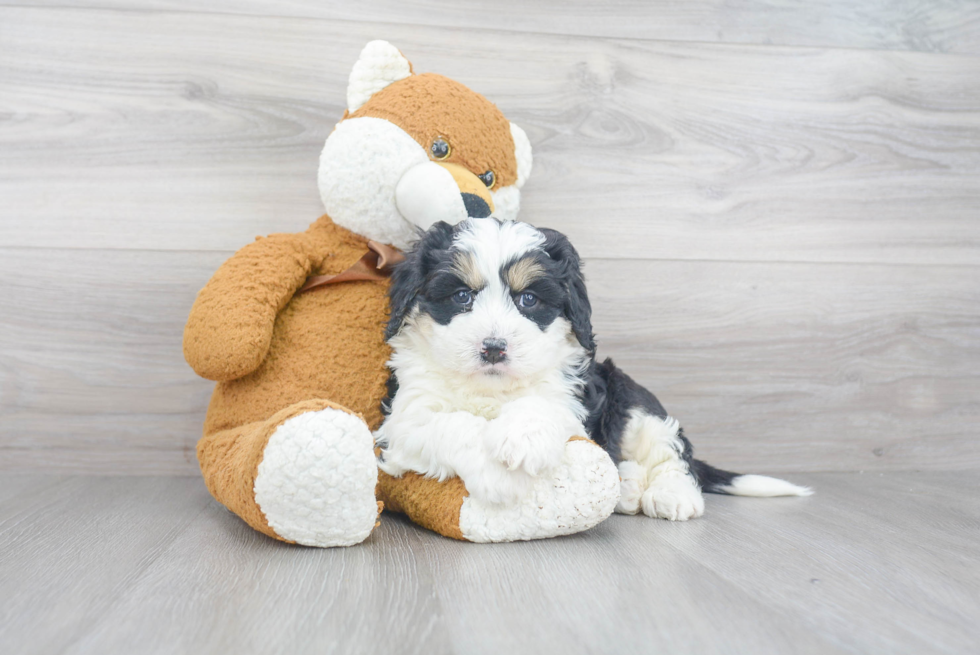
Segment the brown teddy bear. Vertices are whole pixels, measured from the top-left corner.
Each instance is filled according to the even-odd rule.
[[[386,273],[419,231],[440,220],[454,223],[466,217],[516,218],[521,188],[531,170],[531,151],[527,136],[484,97],[451,80],[435,74],[413,74],[410,63],[390,43],[369,42],[352,70],[347,95],[348,109],[327,140],[321,157],[318,183],[327,213],[300,234],[272,234],[244,247],[220,267],[195,300],[184,333],[184,357],[199,375],[217,381],[197,451],[205,481],[213,496],[258,531],[284,541],[317,546],[351,545],[364,541],[376,525],[381,506],[406,513],[413,521],[447,536],[474,541],[505,541],[556,536],[590,528],[611,514],[619,496],[619,475],[606,453],[590,441],[579,438],[568,442],[564,462],[536,485],[534,496],[515,506],[483,505],[469,498],[461,480],[434,481],[411,473],[397,479],[378,472],[372,433],[382,422],[381,402],[386,394],[388,347],[382,336],[388,310]]]

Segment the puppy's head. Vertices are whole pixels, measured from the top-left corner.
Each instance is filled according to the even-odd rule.
[[[487,218],[466,220],[455,226],[439,222],[426,232],[394,272],[391,287],[391,317],[385,334],[395,351],[395,364],[406,365],[405,357],[422,358],[424,363],[489,386],[505,386],[538,377],[557,368],[581,367],[594,354],[595,346],[590,319],[591,313],[578,254],[564,235],[552,230],[534,228],[528,224]]]

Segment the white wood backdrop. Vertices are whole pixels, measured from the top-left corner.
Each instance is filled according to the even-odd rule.
[[[444,73],[485,94],[527,130],[535,150],[535,169],[525,193],[523,218],[568,232],[586,257],[602,351],[651,388],[686,427],[701,455],[715,464],[759,471],[977,468],[980,464],[980,56],[980,2],[813,1],[800,6],[775,0],[660,2],[446,2],[439,0],[361,2],[214,2],[106,0],[21,3],[0,0],[0,468],[104,473],[194,473],[194,449],[210,390],[181,359],[181,330],[194,295],[224,258],[259,234],[301,230],[322,212],[314,180],[319,149],[343,109],[346,75],[365,41],[384,37],[399,46],[420,70]]]

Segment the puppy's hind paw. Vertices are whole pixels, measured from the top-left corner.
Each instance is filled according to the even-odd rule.
[[[659,518],[675,521],[684,521],[702,516],[704,512],[704,500],[701,492],[689,475],[671,472],[662,474],[654,479],[643,494],[641,501],[643,513],[651,518]]]
[[[615,509],[616,513],[634,515],[640,511],[642,497],[646,484],[646,473],[643,467],[635,461],[625,460],[618,465],[621,492],[619,501]]]

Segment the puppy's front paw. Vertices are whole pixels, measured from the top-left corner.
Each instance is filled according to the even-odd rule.
[[[654,478],[643,494],[641,501],[643,513],[650,517],[667,519],[674,521],[684,521],[701,516],[704,512],[704,500],[700,490],[689,475],[678,472],[665,472]]]
[[[512,471],[520,468],[530,475],[535,476],[558,465],[564,452],[564,444],[568,437],[562,424],[557,421],[534,414],[521,412],[508,412],[491,421],[486,434],[486,444],[491,456]]]
[[[463,478],[468,494],[475,500],[492,505],[515,505],[527,496],[532,486],[533,480],[528,474],[521,470],[509,471],[499,464],[495,463],[490,463],[477,473],[468,475]]]

